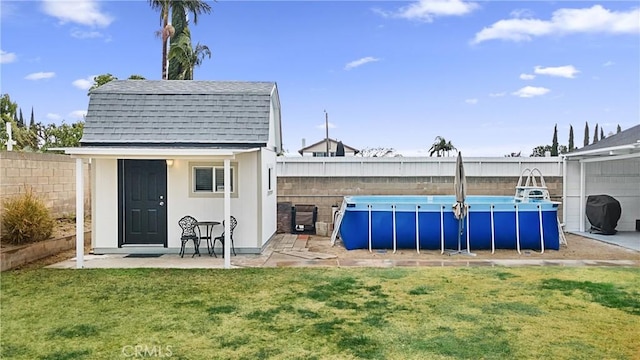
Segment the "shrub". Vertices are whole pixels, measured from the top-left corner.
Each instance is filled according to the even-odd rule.
[[[25,193],[3,201],[2,234],[3,241],[16,245],[45,240],[49,238],[53,231],[54,221],[42,200],[33,192],[31,188],[26,188]]]

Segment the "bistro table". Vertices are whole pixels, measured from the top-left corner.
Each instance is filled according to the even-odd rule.
[[[213,249],[212,248],[214,244],[212,244],[211,249],[209,245],[213,239],[212,235],[213,229],[216,225],[220,225],[220,222],[216,221],[197,221],[196,224],[200,231],[200,237],[198,243],[198,254],[199,252],[200,240],[207,240],[207,246],[208,254],[211,255]],[[202,227],[204,227],[204,232],[202,231]],[[215,256],[215,251],[214,254]]]

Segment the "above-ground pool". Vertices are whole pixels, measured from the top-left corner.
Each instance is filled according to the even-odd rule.
[[[522,249],[542,250],[549,249],[559,250],[559,232],[557,215],[558,203],[547,200],[518,201],[512,196],[467,196],[465,202],[468,206],[468,212],[461,225],[454,215],[452,207],[456,202],[455,196],[345,196],[341,211],[342,218],[339,227],[339,234],[346,249],[414,249],[418,251],[422,249],[458,249],[459,226],[462,226],[460,243],[462,248],[467,250]]]

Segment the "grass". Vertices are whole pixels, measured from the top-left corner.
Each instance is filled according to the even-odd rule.
[[[634,268],[477,268],[305,269],[180,270],[176,269],[28,270],[3,273],[0,284],[0,359],[124,359],[129,358],[222,359],[637,359],[640,355],[640,344],[637,340],[640,321],[640,269]]]

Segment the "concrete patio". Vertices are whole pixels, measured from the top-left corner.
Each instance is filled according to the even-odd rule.
[[[288,234],[278,234],[271,241],[261,255],[240,255],[231,257],[231,268],[275,267],[399,267],[490,266],[625,266],[640,267],[640,251],[628,248],[626,240],[614,245],[591,240],[575,235],[570,235],[568,248],[557,251],[548,251],[543,254],[533,251],[523,250],[522,255],[513,250],[500,250],[493,254],[488,251],[478,251],[475,257],[461,255],[449,256],[433,250],[422,251],[418,253],[414,250],[398,250],[397,254],[389,250],[354,250],[348,251],[340,244],[331,247],[329,238],[315,236]],[[212,257],[205,253],[201,256],[191,257],[192,253],[187,253],[183,259],[176,254],[168,254],[151,257],[143,257],[120,254],[97,255],[87,254],[84,258],[84,267],[88,269],[97,268],[166,268],[187,269],[224,268],[224,259]],[[619,253],[619,255],[601,256],[597,248],[595,257],[587,258],[569,254],[572,245],[586,247],[595,247]],[[72,269],[76,267],[75,259],[70,259],[48,266],[57,269]],[[637,244],[631,239],[632,246]],[[609,242],[617,238],[608,238]]]

